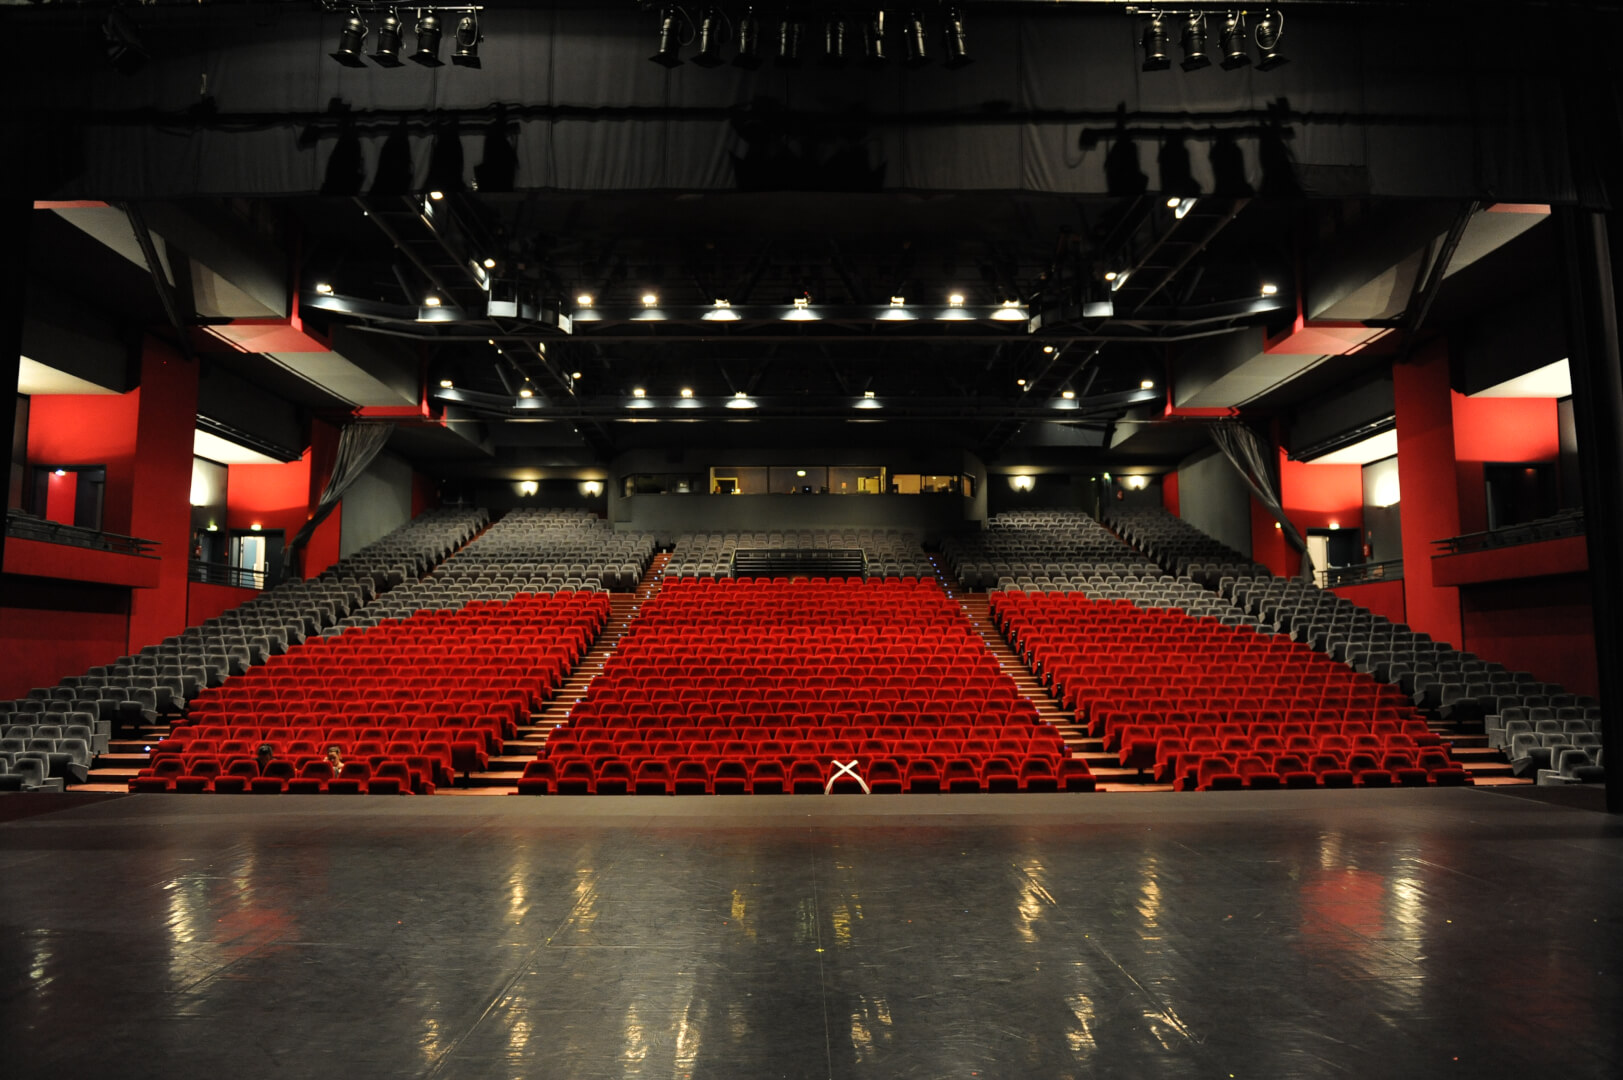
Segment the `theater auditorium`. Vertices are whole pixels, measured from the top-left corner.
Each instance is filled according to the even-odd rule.
[[[1623,1071],[1619,723],[1623,427],[1614,205],[1623,194],[1623,106],[1609,50],[1623,26],[1616,3],[1138,5],[1082,0],[447,3],[44,0],[0,5],[11,97],[0,191],[0,378],[14,381],[0,601],[0,1073],[8,1077],[903,1078],[1614,1076]]]

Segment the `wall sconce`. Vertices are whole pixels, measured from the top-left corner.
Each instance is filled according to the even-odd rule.
[[[538,494],[539,488],[539,482],[535,480],[526,480],[518,483],[518,491],[521,496],[533,496]]]
[[[1124,486],[1130,490],[1141,491],[1147,488],[1149,479],[1146,475],[1131,475],[1123,478]]]
[[[1035,477],[1031,475],[1012,475],[1009,482],[1012,489],[1018,492],[1030,492],[1034,489],[1035,481]]]
[[[601,481],[593,480],[587,480],[580,483],[580,492],[584,495],[590,497],[595,497],[601,495],[603,491],[603,485]]]

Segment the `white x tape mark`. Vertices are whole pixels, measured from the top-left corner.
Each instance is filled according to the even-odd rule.
[[[859,759],[854,759],[848,763],[843,763],[832,759],[831,764],[836,767],[836,771],[830,776],[825,786],[825,794],[830,794],[834,784],[842,775],[849,776],[857,782],[865,794],[871,794],[869,787],[860,775],[854,771]]]

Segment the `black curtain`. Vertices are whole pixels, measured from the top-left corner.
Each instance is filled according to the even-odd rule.
[[[283,553],[283,580],[289,579],[294,573],[298,559],[313,533],[340,503],[343,495],[365,471],[383,449],[393,431],[391,423],[357,422],[345,426],[341,431],[333,471],[314,512],[297,534],[289,541]]]
[[[1270,461],[1272,450],[1252,429],[1241,423],[1232,421],[1215,424],[1210,428],[1212,440],[1224,454],[1259,500],[1267,507],[1279,525],[1288,543],[1302,554],[1300,576],[1310,582],[1314,580],[1314,568],[1303,537],[1286,515],[1278,493],[1279,485]]]

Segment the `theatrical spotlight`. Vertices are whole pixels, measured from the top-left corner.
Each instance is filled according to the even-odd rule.
[[[380,66],[392,68],[401,66],[400,53],[402,45],[402,27],[400,19],[394,10],[390,10],[381,18],[377,33],[376,50],[370,54],[372,60]]]
[[[1259,52],[1258,71],[1268,71],[1288,63],[1288,59],[1280,51],[1280,41],[1283,31],[1283,11],[1272,10],[1266,13],[1257,24],[1255,31],[1255,38]]]
[[[910,11],[907,15],[903,26],[905,41],[905,66],[912,68],[918,68],[928,64],[927,41],[922,18],[916,11]]]
[[[416,23],[417,48],[410,58],[413,62],[426,67],[444,66],[438,55],[442,36],[442,27],[438,17],[432,10],[423,14]]]
[[[679,55],[681,44],[680,17],[678,8],[673,5],[667,5],[661,9],[661,18],[658,51],[648,59],[669,69],[679,66],[683,63]]]
[[[1236,70],[1251,64],[1251,59],[1248,51],[1246,30],[1243,13],[1231,12],[1225,16],[1224,28],[1220,36],[1220,48],[1223,58],[1219,65],[1225,70]]]
[[[465,14],[458,22],[454,35],[455,46],[452,56],[452,63],[459,66],[477,68],[481,67],[478,50],[482,35],[477,14]]]
[[[825,48],[819,65],[830,68],[843,68],[846,64],[846,53],[845,48],[846,25],[843,19],[836,17],[825,21],[824,28]]]
[[[1153,14],[1145,29],[1142,40],[1144,59],[1141,67],[1144,72],[1160,71],[1169,69],[1171,63],[1167,35],[1164,22],[1164,17],[1160,14]]]
[[[870,65],[880,65],[886,61],[885,46],[885,11],[877,10],[871,18],[863,20],[861,24],[861,42],[864,62]]]
[[[719,54],[722,42],[722,16],[716,8],[710,7],[703,10],[698,29],[698,53],[691,59],[695,65],[705,68],[715,68],[723,63]]]
[[[359,12],[352,10],[345,23],[340,35],[340,41],[337,48],[330,56],[344,66],[355,68],[365,67],[362,52],[368,29]]]
[[[786,16],[779,21],[778,45],[777,54],[774,60],[775,66],[782,68],[797,68],[800,64],[800,51],[801,24],[791,16]]]
[[[737,23],[737,40],[738,50],[732,61],[734,66],[747,70],[756,70],[762,65],[760,53],[760,35],[761,25],[753,7],[747,7]]]
[[[1185,24],[1182,45],[1184,57],[1180,64],[1182,70],[1187,72],[1201,69],[1210,66],[1211,61],[1207,51],[1207,36],[1204,13],[1193,12],[1188,15]]]
[[[947,56],[944,66],[949,69],[962,68],[974,61],[967,53],[967,40],[961,7],[953,6],[947,9],[943,31]]]

